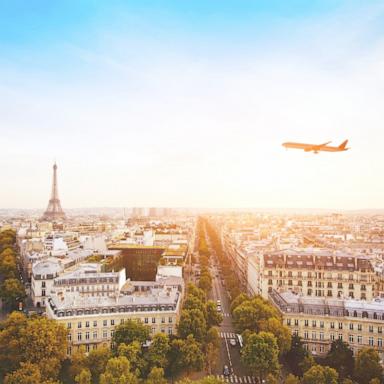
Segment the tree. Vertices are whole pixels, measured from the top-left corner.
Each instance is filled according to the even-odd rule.
[[[210,327],[207,333],[206,339],[206,343],[212,343],[216,348],[220,348],[220,339],[219,332],[217,327]]]
[[[199,281],[199,288],[203,289],[204,291],[208,293],[212,288],[212,281],[209,275],[205,274],[202,274]]]
[[[169,340],[168,336],[163,333],[158,333],[153,337],[152,342],[148,350],[148,359],[150,367],[156,367],[165,369],[167,367],[168,361],[167,357],[170,350]]]
[[[3,328],[0,332],[0,367],[4,373],[17,369],[21,362],[31,362],[38,365],[43,380],[54,379],[58,376],[61,363],[66,358],[67,335],[67,331],[64,326],[55,321],[42,317],[26,318],[22,313],[14,312],[9,315],[7,319],[3,324]]]
[[[204,363],[204,356],[201,352],[201,345],[198,341],[197,342],[191,334],[186,339],[181,345],[180,349],[181,355],[181,360],[183,365],[187,370],[188,372],[195,371],[199,371],[203,369]]]
[[[291,347],[291,333],[288,327],[284,326],[281,320],[273,317],[264,321],[260,321],[259,328],[261,331],[270,332],[276,337],[280,353],[283,354],[289,351]]]
[[[118,347],[121,343],[129,344],[136,340],[141,343],[143,343],[150,338],[150,328],[139,321],[129,319],[122,324],[118,325],[115,329],[115,331],[112,342],[113,348],[116,351]]]
[[[107,347],[101,347],[96,349],[92,349],[89,353],[87,359],[87,366],[91,373],[92,377],[92,382],[97,383],[99,379],[100,374],[104,372],[106,368],[107,363],[111,356],[111,350]]]
[[[189,283],[187,287],[187,292],[188,296],[194,296],[198,298],[201,302],[205,302],[206,300],[206,296],[205,292],[201,289],[197,287],[193,283]]]
[[[111,358],[107,364],[105,373],[100,375],[100,384],[138,384],[138,379],[134,374],[130,372],[130,364],[126,357],[122,356],[118,356],[120,357]]]
[[[381,384],[381,380],[377,378],[374,378],[370,380],[369,383],[370,384]]]
[[[145,383],[148,384],[167,384],[168,382],[164,377],[164,370],[161,368],[157,367],[153,367],[151,370]]]
[[[313,365],[308,371],[304,373],[302,384],[338,384],[338,375],[335,369],[325,366],[325,367],[318,365]]]
[[[74,351],[71,357],[71,363],[69,369],[69,374],[72,379],[75,379],[83,370],[87,368],[87,357],[85,352],[85,348],[83,346],[76,350]]]
[[[118,356],[125,356],[130,363],[132,373],[133,372],[139,377],[144,375],[147,371],[148,362],[144,359],[142,350],[141,345],[138,341],[134,341],[128,345],[121,343],[118,348]]]
[[[207,329],[206,322],[204,315],[200,310],[196,309],[190,310],[182,310],[178,326],[178,332],[181,338],[185,338],[189,335],[192,334],[196,340],[201,341],[205,338]]]
[[[0,260],[0,274],[6,278],[15,278],[17,275],[17,271],[16,260],[15,256],[7,255]]]
[[[2,299],[6,306],[14,309],[18,309],[18,303],[23,301],[26,296],[25,290],[23,285],[18,279],[12,278],[7,278],[3,283],[0,288],[0,295]]]
[[[212,374],[212,368],[214,368],[217,362],[217,361],[219,354],[219,348],[215,345],[212,343],[207,343],[205,348],[206,352],[206,369],[209,374]]]
[[[199,297],[192,295],[188,295],[183,305],[183,309],[188,310],[197,309],[201,311],[204,315],[206,317],[207,315],[205,303],[202,301],[201,301]]]
[[[312,355],[310,354],[308,354],[299,365],[299,367],[303,373],[307,371],[312,367],[316,365],[316,363]]]
[[[339,339],[332,342],[330,351],[328,353],[325,360],[326,365],[335,369],[336,369],[339,375],[340,379],[344,379],[353,375],[354,365],[353,351],[348,344]]]
[[[289,374],[286,378],[284,382],[284,384],[299,384],[300,382],[299,378],[298,377],[293,375],[294,374]]]
[[[92,375],[89,369],[87,368],[85,368],[81,370],[81,372],[77,375],[75,377],[75,382],[78,384],[91,384],[92,382]]]
[[[171,348],[169,352],[169,361],[173,363],[169,365],[169,372],[172,377],[180,373],[183,368],[184,370],[184,364],[182,354],[182,348],[185,342],[183,339],[173,339],[171,343]]]
[[[247,342],[241,350],[241,359],[245,366],[254,371],[260,382],[262,382],[268,374],[276,374],[279,370],[278,356],[279,352],[276,339],[273,334],[265,332],[261,332],[258,334],[254,333],[249,336]]]
[[[298,335],[294,334],[291,341],[291,347],[285,356],[288,364],[294,375],[298,376],[302,376],[305,371],[303,371],[301,365],[304,360],[308,355],[308,352],[304,348],[303,344],[300,337]]]
[[[216,303],[212,302],[214,301],[209,300],[206,304],[206,312],[207,326],[210,327],[215,326],[219,326],[223,320],[223,316],[217,309]]]
[[[21,363],[19,369],[9,374],[5,377],[4,384],[41,384],[42,382],[40,370],[38,365],[28,362],[26,363]]]
[[[360,384],[369,384],[370,380],[377,378],[381,380],[383,375],[382,368],[380,362],[380,358],[378,352],[371,348],[363,348],[358,352],[355,363],[355,375],[356,381]]]
[[[236,297],[231,303],[231,312],[233,312],[235,308],[241,304],[246,301],[250,301],[250,300],[249,296],[244,293],[242,293],[237,296]]]

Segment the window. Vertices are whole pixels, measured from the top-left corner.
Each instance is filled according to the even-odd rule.
[[[97,327],[97,321],[93,321],[93,327]]]
[[[170,323],[174,322],[173,321],[172,317],[169,317],[168,322]]]
[[[332,283],[330,282],[328,282],[327,285],[328,288],[332,288]]]
[[[107,320],[103,320],[103,326],[106,327],[107,325]]]
[[[115,320],[113,319],[112,318],[110,322],[112,327],[113,326],[115,325]]]
[[[316,340],[317,337],[316,332],[312,332],[312,340]]]
[[[316,327],[316,320],[313,320],[312,323],[312,327]]]
[[[352,330],[354,329],[354,327],[353,323],[350,323],[349,325],[349,329]]]
[[[362,331],[362,324],[358,324],[358,331]]]
[[[153,316],[152,321],[153,324],[156,323],[156,318],[154,317]]]
[[[320,340],[324,340],[324,332],[320,332],[319,336]]]
[[[108,335],[107,332],[107,330],[103,330],[103,338],[106,339]]]
[[[342,341],[343,340],[343,336],[340,332],[338,335],[338,339]]]
[[[93,331],[93,339],[97,339],[97,331]]]
[[[78,322],[78,328],[82,328],[82,323],[80,322]]]
[[[288,286],[292,286],[292,280],[288,280]]]
[[[378,338],[377,343],[378,347],[382,347],[382,338]]]
[[[327,291],[327,296],[330,297],[332,296],[332,291],[330,290]]]
[[[369,325],[369,332],[372,333],[373,333],[373,326],[371,325]]]
[[[333,329],[335,328],[334,322],[331,322],[330,324],[330,328]]]
[[[147,324],[148,324],[148,318],[146,318],[148,317],[144,318],[144,323]]]
[[[90,327],[90,322],[88,321],[86,321],[85,327],[88,328]]]
[[[373,346],[374,344],[374,342],[373,337],[369,337],[369,346]]]
[[[72,339],[72,337],[71,333],[68,333],[67,338],[67,339],[70,343]]]
[[[320,321],[320,328],[324,328],[324,321]]]
[[[307,291],[307,295],[310,296],[312,295],[312,289],[308,289]]]
[[[88,340],[90,339],[90,332],[88,331],[86,331],[85,335],[85,339]]]
[[[382,326],[378,326],[378,330],[377,331],[378,333],[382,333]]]
[[[304,326],[308,327],[309,320],[308,322],[308,320],[304,320]]]
[[[362,344],[362,336],[358,335],[357,338],[357,340],[358,344]]]
[[[343,323],[339,322],[338,325],[338,327],[339,329],[343,329]]]
[[[46,296],[46,292],[45,289],[42,289],[42,296]]]
[[[42,288],[46,288],[46,282],[44,281],[42,281]]]
[[[295,319],[294,322],[295,326],[298,326],[299,322],[298,319]]]
[[[269,279],[268,281],[268,285],[272,285],[272,279]]]
[[[366,285],[362,284],[361,287],[361,291],[366,291]]]
[[[165,317],[162,317],[161,323],[165,323]]]
[[[308,333],[306,330],[304,333],[304,339],[308,339]]]
[[[308,287],[312,287],[312,281],[308,281],[307,285]]]
[[[291,319],[287,319],[286,322],[289,327],[291,324]]]
[[[77,340],[80,341],[82,340],[82,334],[80,331],[77,335]]]
[[[172,335],[173,332],[172,327],[169,327],[168,330],[168,334],[171,335]]]
[[[298,282],[298,286],[302,286],[302,281],[300,279]]]
[[[71,329],[71,323],[67,323],[67,329]]]
[[[343,289],[343,284],[342,283],[338,283],[338,289]]]
[[[330,338],[333,342],[335,340],[335,336],[332,332],[330,335]]]
[[[353,335],[349,335],[349,343],[353,343],[354,341],[354,336]]]
[[[352,290],[354,289],[354,284],[352,283],[349,284],[349,289]]]

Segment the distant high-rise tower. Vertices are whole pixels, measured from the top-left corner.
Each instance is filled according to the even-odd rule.
[[[64,211],[62,209],[60,201],[58,194],[57,175],[57,167],[56,162],[53,166],[53,179],[51,197],[49,201],[48,206],[42,218],[42,220],[50,221],[63,220],[66,218]]]

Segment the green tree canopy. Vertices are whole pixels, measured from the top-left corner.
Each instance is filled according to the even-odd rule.
[[[25,289],[22,283],[18,279],[14,278],[7,278],[3,283],[0,288],[0,297],[7,307],[17,310],[19,302],[23,302],[26,297]]]
[[[294,374],[289,374],[286,378],[284,382],[284,384],[300,384],[300,379],[296,376],[292,375]]]
[[[129,344],[135,341],[142,343],[150,339],[150,328],[139,321],[129,319],[122,324],[118,325],[115,330],[112,342],[113,348],[116,351],[121,343]]]
[[[167,384],[168,382],[164,377],[164,370],[161,368],[157,367],[153,367],[150,372],[146,381],[145,380],[145,384]]]
[[[241,351],[241,358],[244,365],[254,372],[259,379],[260,382],[265,379],[268,374],[276,374],[279,370],[279,365],[278,358],[279,352],[276,339],[273,334],[265,332],[261,332],[258,334],[254,333],[249,336],[246,343]]]
[[[259,330],[272,333],[276,337],[280,353],[283,354],[289,351],[291,347],[291,333],[288,327],[283,325],[281,319],[274,317],[272,317],[266,320],[260,321],[259,326]]]
[[[292,337],[290,350],[287,352],[286,357],[287,362],[294,375],[301,376],[306,371],[302,369],[302,364],[304,360],[308,355],[307,349],[305,350],[302,342],[299,336],[294,334]]]
[[[111,356],[111,350],[107,347],[99,347],[99,348],[91,350],[88,355],[87,360],[87,366],[91,373],[92,377],[92,382],[96,384],[98,382],[100,374],[104,372],[106,368],[107,363]]]
[[[338,375],[335,369],[331,368],[327,366],[313,365],[308,371],[304,373],[302,384],[338,384]]]
[[[371,348],[362,348],[358,353],[356,357],[355,364],[355,377],[356,381],[360,384],[369,384],[370,380],[377,378],[382,380],[383,371],[380,363],[380,359],[379,355],[377,351]]]
[[[130,372],[130,364],[126,357],[122,356],[118,356],[120,357],[111,358],[108,362],[106,367],[106,371],[100,375],[100,384],[138,384],[138,379],[134,374]]]
[[[209,300],[206,304],[206,315],[207,325],[209,328],[213,326],[219,326],[223,320],[223,316],[217,309],[216,303],[212,302],[214,301]]]
[[[42,382],[41,374],[38,365],[29,362],[25,363],[22,362],[19,369],[10,373],[5,377],[4,384],[41,384]]]
[[[80,384],[91,384],[92,382],[92,375],[89,369],[87,368],[83,368],[80,373],[76,375],[75,379],[75,383]]]
[[[158,333],[153,337],[152,342],[148,350],[147,358],[149,363],[150,367],[156,367],[165,369],[168,365],[168,361],[167,357],[170,350],[170,346],[169,339],[167,335],[163,333]]]
[[[132,373],[133,372],[138,376],[144,376],[147,371],[148,364],[143,355],[143,351],[141,345],[141,343],[137,341],[133,341],[133,342],[129,344],[121,343],[118,348],[118,356],[125,356],[130,363]]]
[[[338,339],[332,342],[330,351],[328,353],[325,360],[326,365],[333,368],[338,372],[340,379],[344,379],[353,375],[354,367],[354,363],[353,352],[349,345],[341,340]]]
[[[194,296],[198,298],[201,302],[206,302],[206,295],[204,291],[192,283],[189,283],[187,287],[187,292],[188,296]]]
[[[196,309],[190,310],[182,310],[178,326],[178,332],[181,338],[185,338],[189,335],[192,334],[197,341],[203,341],[206,335],[207,329],[206,321],[204,315],[200,310]]]
[[[3,324],[3,328],[0,332],[0,366],[4,372],[8,372],[16,369],[21,362],[30,362],[38,365],[43,380],[52,379],[56,379],[62,362],[66,358],[67,335],[67,331],[64,326],[55,321],[42,317],[27,318],[20,313],[12,312]]]

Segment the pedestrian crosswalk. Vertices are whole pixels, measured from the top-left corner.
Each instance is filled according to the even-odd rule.
[[[231,339],[236,337],[235,333],[231,332],[220,332],[220,337],[222,338]]]
[[[257,384],[258,382],[256,378],[252,376],[241,376],[231,375],[226,377],[223,375],[216,375],[217,378],[222,380],[225,382],[243,384]]]
[[[222,315],[225,317],[229,317],[232,315],[229,313],[223,313]]]

